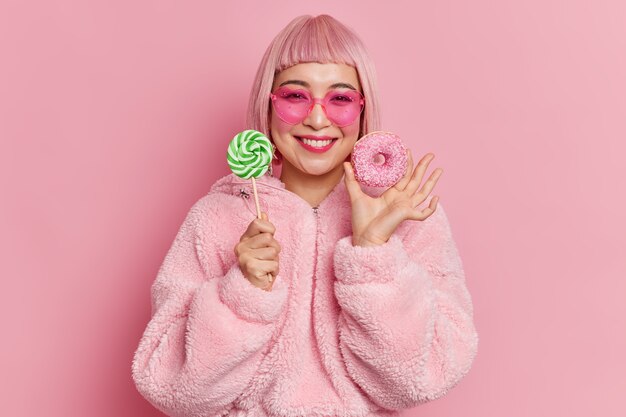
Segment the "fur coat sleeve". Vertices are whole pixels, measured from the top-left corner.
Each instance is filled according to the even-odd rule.
[[[439,204],[435,212],[423,222],[406,221],[385,244],[373,247],[353,247],[350,235],[338,241],[334,253],[334,264],[336,276],[335,295],[342,309],[339,320],[340,349],[350,376],[376,404],[389,409],[407,408],[442,396],[460,380],[469,370],[477,351],[478,338],[472,319],[473,311],[471,299],[465,284],[464,271],[443,206]]]
[[[285,302],[287,288],[278,281],[270,293],[252,285],[243,275],[237,263],[223,266],[213,243],[220,236],[215,230],[218,217],[210,199],[199,199],[189,212],[165,258],[151,289],[152,315],[133,358],[132,375],[139,392],[157,408],[170,416],[196,416],[221,415],[249,383],[256,371],[272,334],[276,320]]]

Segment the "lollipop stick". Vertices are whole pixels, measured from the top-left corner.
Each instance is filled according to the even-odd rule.
[[[261,219],[261,214],[257,191],[256,182],[254,177],[251,177],[253,187],[253,191],[254,195],[256,208],[257,212],[257,218],[260,219]]]
[[[251,177],[253,187],[253,191],[257,213],[258,220],[259,219],[261,219],[261,214],[260,207],[257,190],[255,178]],[[272,274],[268,272],[267,277],[268,275],[269,282],[272,282],[273,278]]]

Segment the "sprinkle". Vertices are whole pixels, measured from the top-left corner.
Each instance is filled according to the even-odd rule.
[[[393,185],[405,174],[408,161],[408,153],[399,136],[389,132],[375,131],[364,136],[357,141],[352,152],[351,161],[354,168],[355,178],[361,183],[368,186],[379,187],[385,187]],[[381,164],[377,164],[376,160],[381,154],[385,161]]]

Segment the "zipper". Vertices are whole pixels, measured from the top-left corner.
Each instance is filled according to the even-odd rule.
[[[313,214],[315,217],[315,244],[312,246],[316,249],[313,253],[313,276],[311,280],[313,284],[311,288],[311,299],[313,302],[311,305],[311,310],[316,303],[312,300],[315,296],[315,283],[317,275],[317,237],[320,226],[319,221],[319,207],[313,207]],[[311,317],[313,317],[313,311],[311,311]]]
[[[316,315],[315,306],[317,301],[316,298],[317,276],[318,252],[319,217],[319,207],[313,207],[312,209],[314,214],[315,228],[315,237],[313,258],[314,262],[311,280],[311,297],[310,318],[311,334],[313,346],[312,348],[318,352],[321,358],[322,354],[320,350],[316,333]],[[321,368],[324,368],[323,364]]]
[[[315,295],[317,275],[318,244],[319,218],[319,207],[312,207],[315,219],[315,231],[314,254],[313,253],[314,264],[312,273],[311,300],[311,326],[315,327],[314,326],[315,320],[315,314],[314,310],[315,302]],[[314,340],[317,345],[317,340],[315,339],[315,335],[313,335]]]
[[[313,291],[312,295],[314,295],[315,284],[317,271],[318,245],[319,218],[319,207],[313,207],[312,209],[314,214],[315,220],[315,232],[314,253],[314,257],[313,255],[314,262],[313,275],[312,279],[313,285],[312,291]]]

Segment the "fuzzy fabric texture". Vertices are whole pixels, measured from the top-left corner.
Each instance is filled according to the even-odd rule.
[[[234,416],[273,416],[277,417],[326,416],[360,417],[397,416],[399,411],[442,396],[467,374],[477,353],[478,338],[473,321],[473,309],[461,262],[442,203],[426,221],[404,221],[386,244],[373,247],[353,247],[351,241],[351,205],[343,178],[315,211],[297,195],[287,190],[279,179],[266,175],[256,180],[261,206],[277,229],[273,237],[281,244],[280,272],[270,293],[253,286],[242,274],[233,250],[255,214],[251,183],[230,174],[218,180],[191,208],[160,268],[151,289],[152,316],[139,343],[132,364],[132,376],[139,392],[154,406],[169,416],[190,417]],[[385,190],[361,186],[372,197]]]

